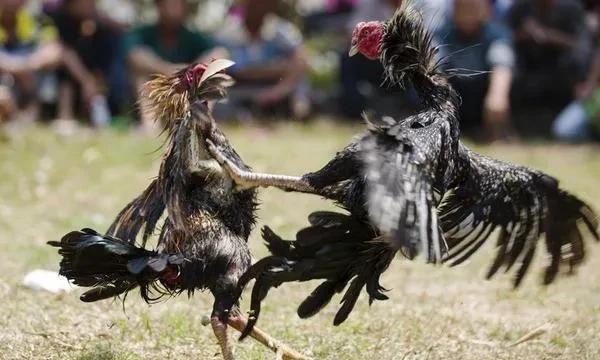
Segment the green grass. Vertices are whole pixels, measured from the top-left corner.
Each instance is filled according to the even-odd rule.
[[[173,358],[218,359],[218,350],[209,328],[201,327],[201,319],[211,311],[210,294],[198,294],[192,299],[182,296],[157,305],[147,306],[134,293],[128,297],[124,310],[120,302],[108,301],[86,305],[78,300],[79,290],[59,296],[29,290],[20,285],[24,274],[36,268],[57,269],[59,256],[44,242],[57,239],[67,231],[85,226],[104,230],[121,207],[146,186],[157,171],[162,141],[119,132],[84,133],[64,139],[43,128],[37,128],[0,145],[0,305],[0,359],[168,359]],[[291,284],[272,291],[265,304],[260,326],[292,346],[320,359],[600,359],[600,253],[594,248],[576,276],[563,278],[548,289],[538,285],[544,256],[537,256],[533,272],[519,291],[512,291],[508,275],[488,282],[482,279],[493,252],[489,248],[465,266],[451,269],[398,260],[382,280],[389,289],[390,301],[375,303],[370,309],[363,295],[349,320],[338,328],[331,325],[337,307],[335,302],[311,320],[300,320],[295,315],[296,306],[315,284]],[[287,124],[275,125],[267,136],[251,129],[228,126],[225,130],[244,159],[257,170],[296,174],[316,169],[352,138],[362,128],[320,122],[310,126]],[[599,209],[600,148],[589,146],[565,146],[538,143],[530,144],[496,145],[477,149],[493,156],[542,169],[559,178],[564,186],[586,199]],[[285,236],[290,236],[306,222],[305,216],[313,210],[332,207],[321,200],[304,195],[268,190],[261,194],[260,224],[268,224]],[[239,359],[275,358],[250,340],[238,345]],[[547,323],[550,331],[519,346],[508,346],[530,331]],[[256,230],[250,241],[257,258],[266,253]]]

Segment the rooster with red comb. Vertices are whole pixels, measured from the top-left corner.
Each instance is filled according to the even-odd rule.
[[[209,290],[215,298],[210,322],[226,360],[233,360],[233,347],[227,329],[230,326],[241,331],[247,323],[238,310],[239,291],[237,282],[251,264],[251,256],[247,241],[255,222],[256,190],[235,191],[231,178],[211,156],[207,150],[207,141],[217,145],[237,166],[249,170],[217,126],[210,112],[209,102],[223,98],[232,79],[222,71],[233,64],[227,60],[217,60],[207,65],[201,64],[192,65],[173,75],[160,75],[146,84],[143,93],[155,118],[163,124],[168,135],[167,145],[157,179],[153,180],[145,191],[123,209],[105,235],[86,229],[69,233],[61,241],[48,243],[58,248],[61,256],[60,273],[80,286],[92,288],[81,295],[81,301],[92,302],[122,295],[139,288],[141,297],[148,303],[185,292],[191,295],[197,290]],[[306,359],[302,355],[275,340],[259,329],[250,335],[286,359]],[[156,249],[150,251],[144,247],[166,211],[166,216],[160,230]]]
[[[353,309],[363,288],[368,293],[370,302],[387,299],[379,280],[399,251],[410,259],[420,255],[429,262],[441,262],[458,265],[470,258],[498,230],[497,255],[486,276],[491,277],[504,267],[505,272],[516,268],[513,284],[518,287],[531,266],[536,250],[545,249],[550,259],[543,278],[543,284],[550,284],[563,269],[570,271],[581,265],[586,253],[585,241],[580,228],[586,228],[598,240],[598,217],[586,203],[560,187],[558,180],[542,172],[494,160],[471,151],[459,141],[458,98],[438,64],[437,51],[418,11],[406,1],[389,21],[359,23],[353,33],[350,55],[361,54],[384,65],[387,82],[397,85],[412,86],[423,100],[423,109],[406,118],[396,119],[389,116],[365,116],[369,130],[339,152],[320,170],[298,177],[253,173],[239,168],[217,147],[208,144],[209,151],[230,173],[239,188],[246,189],[258,186],[275,186],[283,189],[316,194],[334,201],[350,214],[320,210],[309,216],[309,225],[299,231],[294,240],[285,241],[267,227],[263,228],[263,236],[272,255],[257,262],[240,280],[240,287],[255,278],[251,299],[253,315],[244,334],[248,334],[260,314],[261,304],[271,288],[291,281],[324,280],[298,307],[298,315],[303,318],[313,316],[326,306],[337,293],[345,292],[334,320],[335,326],[345,321]]]

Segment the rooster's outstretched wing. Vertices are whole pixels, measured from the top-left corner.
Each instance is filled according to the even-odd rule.
[[[436,199],[434,185],[440,154],[443,150],[443,122],[431,124],[436,118],[425,115],[421,118],[417,116],[397,124],[389,117],[384,117],[379,124],[370,123],[371,134],[363,138],[361,145],[364,163],[364,172],[366,179],[366,191],[367,207],[370,220],[392,243],[396,248],[400,248],[410,259],[421,253],[430,262],[438,262],[447,249],[438,223]],[[429,121],[430,125],[423,122]]]
[[[503,265],[508,272],[516,262],[521,263],[514,279],[515,287],[520,284],[530,265],[536,250],[541,235],[545,234],[546,246],[552,261],[545,272],[544,284],[552,282],[557,274],[561,263],[567,263],[571,269],[582,261],[585,254],[584,245],[578,223],[583,222],[597,240],[597,217],[589,206],[576,197],[559,188],[557,180],[540,172],[490,159],[461,147],[460,154],[465,171],[462,182],[447,195],[440,207],[440,221],[449,249],[444,261],[456,265],[465,261],[481,247],[496,228],[500,229],[497,246],[497,255],[487,275],[491,278]]]

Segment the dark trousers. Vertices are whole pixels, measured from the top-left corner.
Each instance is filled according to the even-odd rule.
[[[453,77],[450,82],[461,97],[461,104],[459,110],[460,118],[459,120],[461,132],[476,137],[480,135],[482,131],[483,120],[484,102],[489,86],[489,75],[484,74],[470,77]]]
[[[339,104],[341,113],[350,118],[358,118],[367,107],[368,100],[367,95],[362,91],[367,85],[377,89],[381,84],[383,80],[383,66],[377,61],[372,61],[367,59],[360,55],[350,57],[346,54],[342,54],[340,64],[340,86],[341,84]]]

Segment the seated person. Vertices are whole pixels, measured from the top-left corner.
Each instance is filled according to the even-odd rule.
[[[532,106],[545,109],[555,114],[569,102],[573,97],[575,86],[584,76],[587,59],[581,59],[581,47],[586,36],[583,10],[580,1],[562,0],[519,0],[514,3],[507,16],[507,20],[515,35],[516,63],[516,68],[513,98],[516,110]],[[534,124],[537,129],[540,124]]]
[[[552,131],[555,138],[563,141],[576,142],[594,139],[598,139],[600,134],[600,4],[590,1],[588,5],[587,21],[586,22],[596,50],[589,72],[584,81],[577,85],[575,89],[575,95],[576,99],[560,112],[553,124]]]
[[[49,101],[47,93],[53,91],[51,81],[45,81],[49,71],[62,66],[82,87],[87,87],[88,79],[85,75],[84,67],[73,52],[64,50],[58,39],[57,31],[48,18],[35,19],[25,8],[25,0],[4,0],[0,6],[0,74],[5,86],[14,82],[14,86],[8,85],[11,90],[8,97],[6,91],[0,91],[1,113],[9,109],[20,109],[23,120],[34,121],[38,116],[39,103],[43,94]]]
[[[40,72],[58,66],[61,60],[62,51],[57,39],[56,30],[47,19],[37,19],[24,9],[25,0],[3,0],[0,4],[0,83],[2,88],[0,92],[0,102],[1,114],[5,121],[12,119],[15,110],[19,110],[20,119],[32,121],[37,119],[39,107],[39,88]]]
[[[495,140],[506,136],[509,126],[509,104],[514,56],[508,31],[498,24],[489,21],[490,9],[487,0],[455,0],[453,14],[448,24],[437,32],[436,41],[443,45],[440,49],[444,66],[448,69],[457,69],[458,74],[450,79],[462,99],[460,110],[460,127],[465,133],[480,139]]]
[[[237,15],[234,13],[229,16],[218,37],[229,52],[232,60],[237,63],[230,73],[238,82],[230,93],[230,108],[244,104],[255,109],[271,110],[278,105],[283,105],[289,109],[293,117],[300,118],[307,116],[310,108],[305,86],[307,72],[306,57],[300,32],[293,24],[282,19],[274,14],[277,6],[277,0],[245,0]]]
[[[82,70],[87,80],[80,87],[69,73],[61,73],[58,103],[58,117],[62,119],[73,119],[76,97],[90,112],[92,124],[98,127],[108,125],[110,114],[107,104],[107,93],[111,68],[117,56],[117,50],[114,45],[118,39],[118,35],[111,30],[99,17],[96,6],[96,0],[65,0],[61,8],[55,13],[54,18],[64,48],[77,58],[84,66]]]
[[[139,27],[132,30],[125,36],[124,45],[125,56],[131,70],[137,91],[141,86],[151,75],[159,73],[166,74],[179,70],[186,64],[198,61],[206,61],[212,58],[226,57],[226,53],[222,50],[215,47],[215,43],[211,37],[205,34],[188,29],[184,24],[185,18],[188,11],[186,0],[153,0],[159,16],[156,23]],[[143,130],[154,131],[155,127],[153,120],[148,114],[142,114],[142,124]]]

